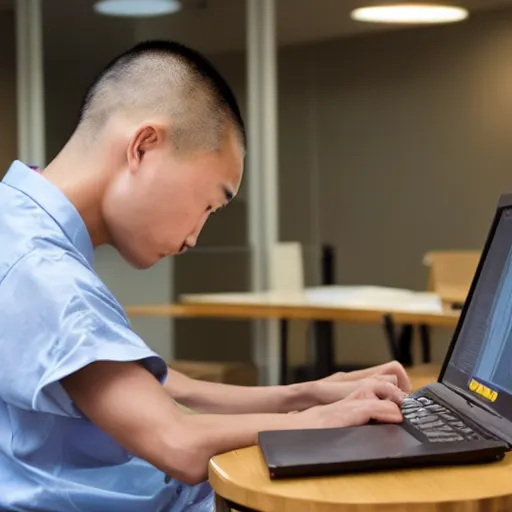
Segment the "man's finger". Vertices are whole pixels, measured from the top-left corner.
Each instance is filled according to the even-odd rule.
[[[410,393],[412,389],[410,380],[403,366],[398,361],[393,361],[376,366],[345,373],[337,373],[321,380],[343,382],[355,381],[367,378],[373,378],[382,377],[385,379],[396,379],[396,385],[402,389],[405,393]]]
[[[375,375],[373,378],[380,381],[391,382],[389,383],[396,385],[394,386],[398,386],[398,379],[397,375],[393,374],[384,374],[380,375]]]
[[[390,374],[396,376],[398,380],[397,385],[404,391],[408,393],[411,392],[412,388],[410,380],[405,369],[400,363],[396,361],[391,362],[386,364],[381,367],[381,374]]]
[[[376,397],[382,400],[389,400],[400,406],[402,404],[405,394],[402,390],[393,384],[389,382],[380,381],[376,381],[372,386],[372,390]]]
[[[393,361],[376,366],[360,371],[361,376],[377,378],[377,376],[388,375],[392,375],[396,377],[398,386],[405,392],[410,393],[412,389],[410,380],[404,367],[397,361]]]
[[[368,409],[368,414],[369,418],[382,423],[399,423],[403,421],[403,417],[399,407],[394,403],[390,401],[382,400],[377,401],[372,401],[367,405]]]

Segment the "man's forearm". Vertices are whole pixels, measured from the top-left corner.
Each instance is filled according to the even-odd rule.
[[[64,378],[61,383],[78,410],[131,454],[140,457],[174,478],[192,484],[205,478],[209,459],[216,454],[256,443],[258,432],[268,430],[339,427],[367,423],[371,418],[381,421],[401,421],[402,417],[396,403],[400,402],[400,397],[393,403],[388,400],[373,400],[377,395],[368,389],[360,396],[360,400],[353,399],[331,403],[324,407],[315,407],[296,414],[243,414],[237,415],[221,414],[189,415],[182,412],[163,390],[159,382],[142,365],[132,362],[97,361]],[[382,398],[389,398],[390,394],[384,394]]]
[[[185,445],[189,463],[194,465],[190,469],[191,484],[204,480],[207,476],[208,461],[215,455],[257,444],[258,433],[267,430],[284,430],[298,428],[298,414],[257,414],[227,415],[199,414],[197,415],[186,415],[182,420],[182,436],[180,436],[180,443],[189,443]],[[170,445],[176,443],[176,437],[169,436]]]
[[[131,454],[145,460],[172,477],[187,483],[196,483],[205,478],[209,459],[215,454],[256,443],[258,431],[291,428],[297,421],[297,415],[291,414],[241,415],[190,415],[182,413],[164,391],[156,379],[143,367],[134,362],[123,363],[106,361],[93,363],[62,380],[62,385],[79,411],[99,428],[108,434]]]
[[[286,386],[262,386],[258,387],[238,386],[194,380],[176,371],[169,369],[168,377],[164,387],[167,393],[179,403],[197,411],[208,413],[241,414],[256,413],[283,413],[295,410],[301,410],[315,404],[314,395],[314,384],[308,383]]]

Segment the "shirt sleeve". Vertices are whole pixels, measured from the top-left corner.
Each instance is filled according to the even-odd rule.
[[[0,284],[0,360],[2,364],[0,375],[0,395],[4,401],[24,409],[75,417],[81,416],[60,383],[61,379],[96,361],[138,361],[162,383],[167,374],[167,366],[164,360],[154,353],[131,329],[122,308],[95,273],[72,255],[67,253],[59,254],[52,258],[31,253],[17,263]]]

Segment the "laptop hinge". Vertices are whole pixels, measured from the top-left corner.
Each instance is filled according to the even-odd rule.
[[[498,418],[503,418],[490,407],[483,403],[478,401],[473,397],[465,393],[458,388],[448,383],[440,383],[444,386],[448,388],[453,392],[459,396],[469,404],[474,407],[477,407],[483,409],[490,414]]]
[[[427,385],[428,389],[462,415],[477,425],[504,441],[512,448],[512,423],[508,420],[500,416],[495,411],[489,412],[488,408],[477,402],[474,402],[451,386],[438,382]]]

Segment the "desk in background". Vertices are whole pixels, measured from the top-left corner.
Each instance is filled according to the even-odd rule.
[[[267,366],[274,369],[268,373],[280,376],[278,382],[285,383],[287,370],[287,322],[294,319],[308,320],[312,322],[315,377],[327,376],[333,371],[334,349],[333,321],[353,323],[384,325],[387,329],[387,339],[392,357],[403,362],[412,338],[412,326],[455,328],[460,312],[444,308],[442,302],[434,294],[373,287],[352,287],[328,286],[296,292],[277,292],[186,295],[181,298],[181,303],[146,306],[127,306],[126,311],[129,316],[164,316],[196,318],[215,318],[276,319],[280,321],[281,327],[280,360],[268,359]],[[398,331],[395,326],[404,326]]]

